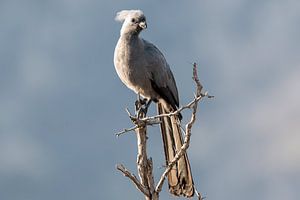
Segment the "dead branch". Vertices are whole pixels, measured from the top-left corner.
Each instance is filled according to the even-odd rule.
[[[198,199],[199,200],[203,200],[207,197],[202,197],[201,193],[197,191],[196,187],[195,189],[195,192]]]
[[[118,137],[123,134],[134,130],[138,128],[138,125],[136,125],[130,128],[125,128],[124,130],[117,133],[116,134],[117,138]]]
[[[195,123],[198,104],[203,97],[212,98],[207,92],[201,93],[203,87],[200,82],[197,73],[197,65],[195,62],[193,65],[193,79],[196,85],[196,94],[194,98],[191,102],[186,105],[181,107],[175,111],[170,113],[157,115],[149,117],[146,117],[146,113],[141,112],[142,103],[136,102],[135,116],[133,116],[127,108],[126,110],[130,118],[135,125],[131,128],[125,129],[116,134],[118,136],[130,131],[135,130],[137,137],[138,154],[137,157],[137,165],[138,173],[140,181],[122,165],[118,165],[117,168],[119,170],[134,183],[139,190],[144,194],[146,200],[158,200],[165,179],[172,168],[177,162],[186,152],[190,144],[190,140],[192,132],[191,130],[194,123]],[[165,170],[161,176],[156,186],[155,187],[153,172],[153,166],[152,159],[147,157],[146,142],[147,144],[147,126],[156,124],[161,123],[160,120],[161,117],[169,117],[178,114],[185,109],[191,109],[192,111],[190,121],[186,125],[184,131],[184,140],[183,144],[180,149],[176,154],[172,161],[168,164]],[[199,200],[203,199],[200,193],[196,190],[196,194]]]
[[[134,184],[137,188],[138,189],[145,195],[149,197],[150,195],[148,190],[142,185],[134,174],[133,174],[128,170],[121,164],[118,164],[116,167],[118,170],[122,172],[124,176],[128,177]]]
[[[147,176],[149,172],[148,171],[148,161],[146,147],[146,142],[147,138],[146,133],[146,126],[142,126],[144,127],[138,127],[140,128],[136,129],[137,141],[138,150],[137,161],[137,166],[138,172],[140,179],[142,185],[146,188],[147,188],[149,194],[149,187],[148,176]]]

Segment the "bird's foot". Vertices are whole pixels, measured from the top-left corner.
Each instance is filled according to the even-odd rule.
[[[139,93],[137,96],[137,100],[135,102],[135,106],[136,114],[138,118],[143,118],[141,117],[146,116],[148,109],[148,108],[150,105],[152,100],[147,100],[147,98],[142,98]]]
[[[138,93],[137,98],[137,100],[135,102],[135,107],[137,111],[140,107],[141,107],[147,103],[147,99],[145,98],[141,98],[141,97]]]
[[[140,103],[140,106],[135,108],[137,108],[137,116],[140,117],[145,117],[148,111],[148,109],[152,101],[152,100],[143,99]]]

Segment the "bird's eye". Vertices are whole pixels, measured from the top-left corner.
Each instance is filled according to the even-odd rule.
[[[133,17],[131,20],[132,23],[135,23],[136,21]]]

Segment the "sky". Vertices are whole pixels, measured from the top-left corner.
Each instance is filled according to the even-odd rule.
[[[0,200],[61,200],[70,199],[74,200],[125,199],[144,199],[141,194],[128,179],[115,169],[115,164],[122,163],[136,175],[136,138],[133,132],[116,139],[115,133],[132,125],[125,111],[126,106],[132,111],[136,95],[125,87],[118,78],[113,65],[113,54],[122,24],[114,20],[116,12],[125,9],[142,9],[147,17],[148,27],[140,36],[153,43],[164,53],[176,79],[181,105],[188,103],[192,98],[195,90],[192,78],[192,63],[197,62],[199,69],[199,77],[206,91],[215,96],[215,99],[205,99],[200,103],[196,123],[193,128],[191,145],[188,151],[196,187],[208,200],[218,199],[245,200],[260,199],[265,200],[298,199],[300,184],[300,55],[300,2],[295,0],[251,0],[237,0],[219,1],[215,0],[159,1],[118,0],[114,1],[92,0],[1,0],[0,5]],[[156,183],[163,170],[164,161],[162,144],[158,126],[149,129],[148,154],[153,158]],[[160,199],[176,199],[169,194],[165,184]],[[153,104],[149,112],[155,115],[155,108]],[[184,118],[188,120],[189,112],[183,112]]]

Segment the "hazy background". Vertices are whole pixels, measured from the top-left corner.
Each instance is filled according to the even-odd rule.
[[[131,108],[136,96],[119,81],[113,66],[113,51],[118,38],[121,24],[114,21],[115,13],[120,10],[138,8],[143,10],[148,19],[148,28],[141,36],[156,44],[165,55],[172,68],[180,92],[181,104],[187,103],[193,97],[194,87],[192,80],[192,62],[198,62],[200,77],[205,89],[217,97],[213,100],[205,100],[201,103],[197,122],[194,127],[189,154],[196,186],[208,200],[250,200],[254,199],[269,200],[297,200],[300,194],[300,3],[296,0],[234,0],[146,1],[56,0],[0,0],[0,200],[61,200],[144,199],[130,182],[115,169],[115,164],[122,163],[136,174],[136,137],[132,132],[116,140],[114,133],[131,125],[124,108]],[[164,162],[161,138],[157,127],[151,129],[149,144],[149,154],[153,156],[156,174],[161,174]],[[173,199],[164,188],[160,199]]]

